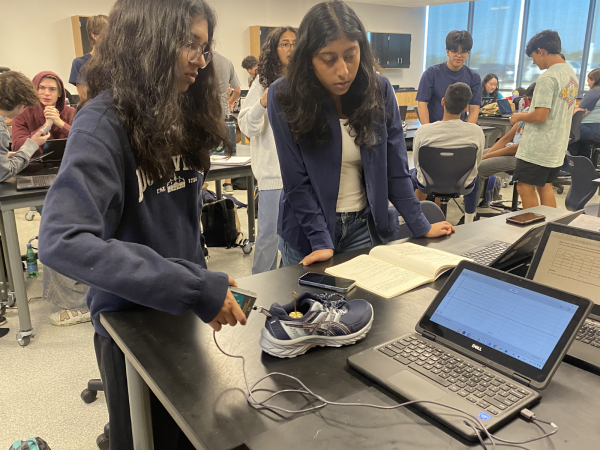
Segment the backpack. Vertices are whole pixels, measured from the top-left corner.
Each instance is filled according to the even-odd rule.
[[[241,227],[237,213],[237,208],[232,200],[228,199],[221,200],[204,205],[202,209],[201,220],[203,233],[207,247],[221,247],[230,248],[238,245],[242,241],[243,235],[241,232]]]
[[[485,203],[489,205],[493,201],[501,200],[502,196],[500,195],[500,191],[502,183],[500,178],[494,175],[490,175],[488,183],[485,192]]]
[[[36,437],[38,438],[30,438],[24,441],[19,440],[13,443],[9,450],[50,450],[50,448],[46,442],[42,438]]]

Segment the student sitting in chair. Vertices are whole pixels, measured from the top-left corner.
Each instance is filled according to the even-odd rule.
[[[34,77],[33,84],[37,91],[39,98],[37,105],[28,108],[13,121],[12,146],[14,151],[18,151],[25,142],[30,138],[43,126],[48,122],[52,123],[49,139],[67,139],[75,114],[75,109],[66,105],[65,100],[66,96],[63,82],[55,73],[48,71],[40,73]],[[35,156],[42,155],[42,150],[40,146],[39,152],[36,152]]]
[[[473,222],[476,212],[478,193],[478,168],[485,145],[485,139],[483,131],[478,125],[461,121],[460,115],[467,110],[472,97],[472,91],[467,84],[459,82],[449,86],[441,103],[444,108],[444,113],[442,121],[423,125],[415,132],[413,143],[413,160],[416,167],[410,171],[416,197],[422,201],[427,198],[427,194],[421,190],[425,188],[425,179],[419,167],[418,150],[424,146],[452,149],[473,146],[477,148],[476,164],[464,183],[466,188],[473,187],[472,192],[464,196],[465,204],[465,223]]]

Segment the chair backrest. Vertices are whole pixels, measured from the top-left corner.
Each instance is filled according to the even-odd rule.
[[[572,156],[567,152],[568,169],[571,174],[571,186],[565,200],[565,206],[570,211],[576,211],[584,208],[588,201],[595,195],[597,188],[592,182],[598,175],[591,160],[582,156]]]
[[[585,111],[578,111],[573,115],[572,120],[571,127],[570,131],[569,144],[571,144],[580,140],[580,127]]]
[[[425,200],[421,202],[421,209],[423,213],[427,219],[431,224],[439,222],[445,221],[446,219],[442,211],[438,205],[433,202]],[[398,236],[396,239],[402,239],[406,238],[413,237],[413,234],[408,227],[407,223],[401,223]],[[399,215],[395,208],[390,208],[390,212],[395,215]]]
[[[438,148],[427,146],[419,147],[418,162],[425,181],[424,189],[420,189],[425,193],[448,194],[465,194],[471,191],[465,188],[465,182],[476,163],[477,155],[477,148],[473,146],[450,149]]]

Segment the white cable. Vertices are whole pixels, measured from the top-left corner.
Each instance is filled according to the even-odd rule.
[[[501,439],[490,433],[478,418],[462,410],[452,406],[433,401],[423,400],[414,400],[391,406],[387,406],[362,403],[350,403],[332,402],[313,392],[299,379],[290,375],[278,372],[269,373],[261,378],[250,387],[248,381],[245,366],[245,357],[228,353],[223,350],[216,339],[216,331],[213,330],[213,338],[216,346],[225,356],[242,360],[242,368],[247,394],[247,402],[256,409],[264,408],[273,411],[278,411],[290,414],[303,414],[321,409],[329,405],[336,406],[351,406],[366,407],[385,410],[391,410],[419,403],[437,405],[457,412],[468,418],[464,422],[475,431],[481,445],[486,450],[487,448],[480,433],[483,432],[492,445],[492,450],[496,449],[496,440],[503,445],[517,446],[550,437],[558,431],[558,427],[553,423],[546,422],[538,419],[531,412],[529,416],[520,414],[530,420],[550,424],[554,430],[542,436],[520,442]],[[270,400],[279,395],[289,393],[297,393],[311,396],[320,401],[319,405],[299,410],[289,410],[278,406],[265,404]],[[275,376],[280,376],[288,378],[298,383],[303,389],[287,389],[273,392],[269,389],[256,388],[265,379]],[[255,398],[254,394],[261,391],[272,392],[272,394],[264,400],[260,401]]]

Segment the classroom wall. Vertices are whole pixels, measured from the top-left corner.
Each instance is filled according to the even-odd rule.
[[[85,15],[108,14],[115,0],[66,0],[50,3],[39,0],[22,0],[7,2],[2,7],[2,26],[0,30],[0,65],[21,71],[30,78],[43,70],[52,70],[60,76],[71,93],[76,93],[75,87],[68,84],[68,78],[75,53],[70,17],[74,15]],[[218,15],[218,28],[216,34],[217,50],[232,60],[242,86],[247,86],[247,75],[240,65],[243,58],[249,54],[249,26],[256,25],[274,26],[281,25],[298,26],[303,16],[318,0],[212,0]],[[384,74],[396,85],[417,87],[421,73],[424,32],[425,8],[405,8],[356,3],[350,3],[362,19],[368,31],[406,33],[412,34],[411,69],[387,69]]]

